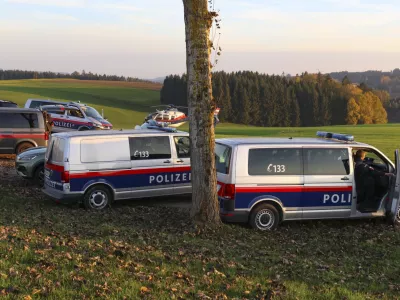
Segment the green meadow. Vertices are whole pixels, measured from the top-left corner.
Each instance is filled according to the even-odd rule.
[[[69,101],[80,101],[96,108],[100,113],[103,108],[105,115],[113,124],[116,129],[122,128],[127,129],[142,124],[145,116],[149,113],[155,111],[154,105],[160,105],[160,93],[161,85],[157,84],[97,81],[84,81],[64,79],[42,79],[40,80],[22,80],[0,81],[0,99],[11,100],[23,106],[28,98],[34,98],[55,99]],[[322,130],[350,134],[354,135],[357,141],[371,144],[382,150],[392,159],[394,149],[400,147],[400,124],[350,126],[339,126],[312,128],[264,128],[221,123],[217,126],[216,133],[217,137],[248,136],[291,137],[314,137],[317,130]],[[179,128],[188,131],[188,125],[186,124]]]

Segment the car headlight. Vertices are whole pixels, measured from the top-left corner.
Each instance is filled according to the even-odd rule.
[[[17,159],[19,161],[29,161],[34,159],[38,156],[36,155],[28,155],[24,156],[18,156]]]
[[[93,126],[97,128],[102,128],[104,127],[100,124],[93,123]]]

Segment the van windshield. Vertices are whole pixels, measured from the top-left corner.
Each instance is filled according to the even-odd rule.
[[[231,157],[231,148],[225,145],[220,144],[216,143],[215,145],[215,149],[216,171],[219,173],[225,174],[229,174],[230,163]]]
[[[101,119],[102,119],[102,117],[98,112],[97,110],[92,107],[88,106],[82,108],[87,116],[90,117],[91,117],[98,120]]]

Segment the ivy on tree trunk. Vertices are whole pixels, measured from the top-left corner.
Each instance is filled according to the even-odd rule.
[[[190,129],[189,129],[191,144],[191,160],[192,202],[191,216],[198,227],[204,227],[215,226],[220,224],[219,208],[218,201],[214,150],[215,146],[215,137],[213,123],[213,117],[215,108],[215,102],[212,96],[211,73],[211,64],[210,60],[212,44],[209,38],[213,20],[217,13],[208,11],[208,0],[183,0],[186,42],[187,72],[187,94],[190,120],[189,123]]]

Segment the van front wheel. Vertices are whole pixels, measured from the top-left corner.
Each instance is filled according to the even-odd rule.
[[[105,208],[110,205],[111,201],[111,197],[112,197],[110,192],[109,189],[103,186],[94,186],[87,191],[84,198],[84,205],[86,209],[95,210],[101,210]]]
[[[280,217],[278,212],[277,210],[273,205],[269,204],[262,204],[258,206],[251,212],[251,213],[249,222],[252,227],[256,229],[264,231],[276,229],[280,221]]]

